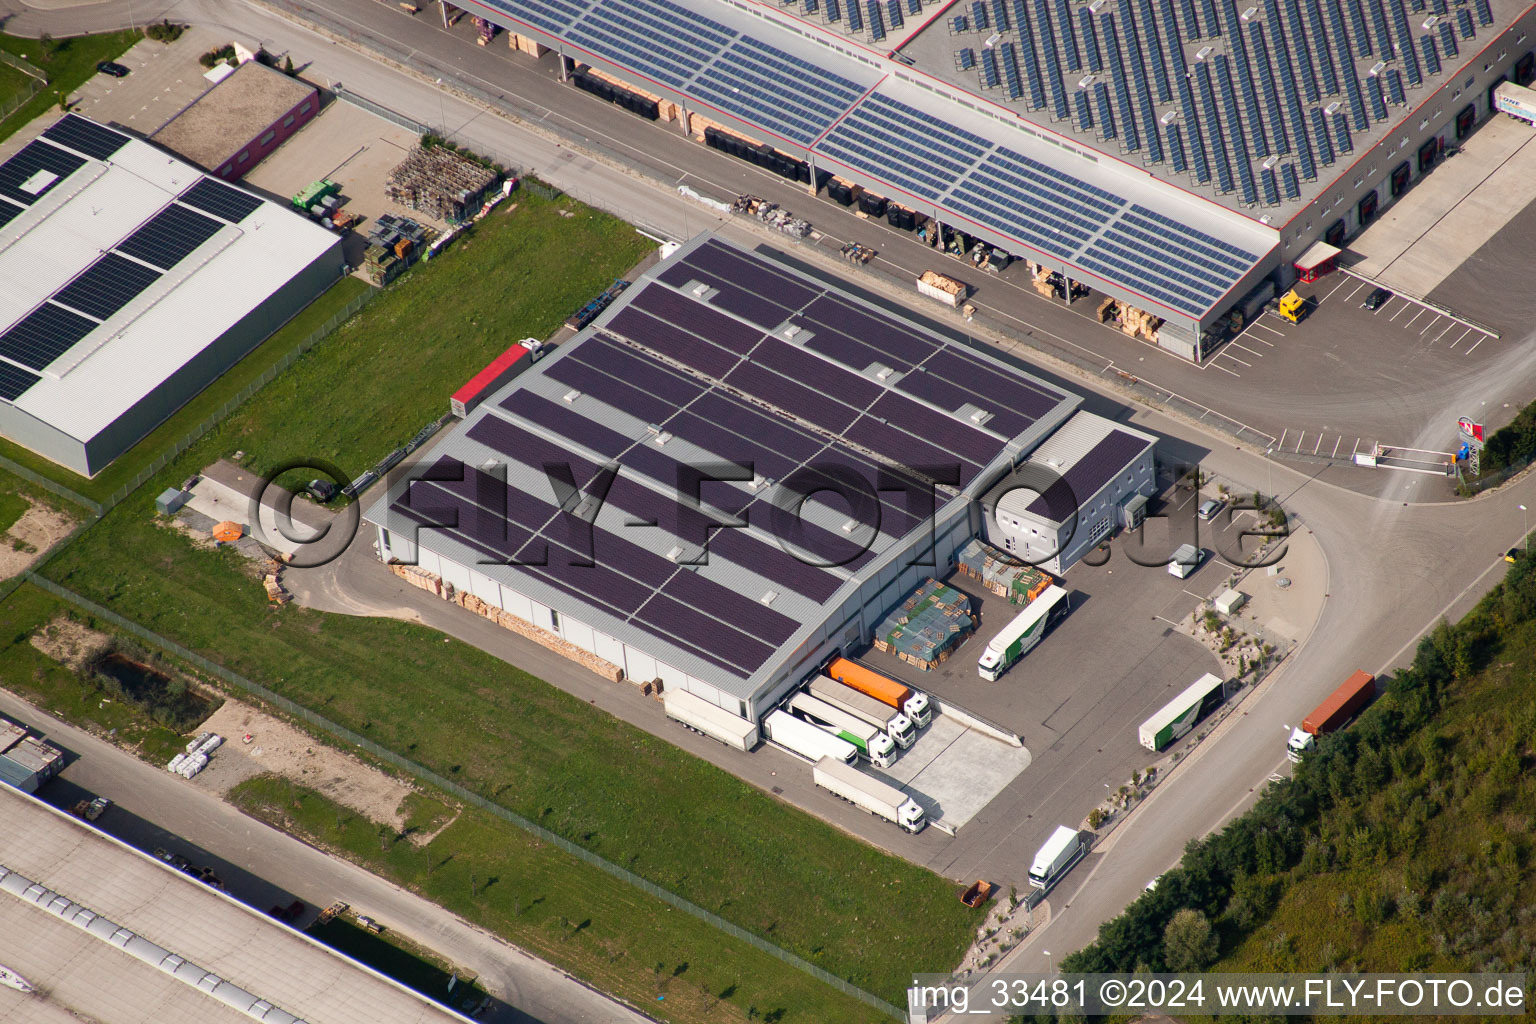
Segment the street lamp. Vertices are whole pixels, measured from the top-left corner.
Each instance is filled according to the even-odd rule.
[[[1525,527],[1524,536],[1524,542],[1525,550],[1529,552],[1529,537],[1528,514],[1527,506],[1522,503],[1517,506],[1524,514],[1524,523]]]
[[[1047,972],[1049,974],[1053,973],[1053,969],[1051,963],[1051,954],[1049,950],[1041,950],[1047,959],[1047,963],[1048,967]]]

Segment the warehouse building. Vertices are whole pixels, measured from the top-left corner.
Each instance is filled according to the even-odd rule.
[[[249,59],[157,130],[150,139],[225,181],[237,181],[316,116],[321,102],[317,88],[308,83],[255,61]]]
[[[0,926],[0,962],[20,983],[0,985],[0,1020],[44,1024],[78,1024],[82,1021],[223,1024],[356,1024],[368,1020],[397,1024],[465,1024],[471,1019],[399,984],[258,911],[233,900],[186,874],[14,789],[0,788]]]
[[[1265,288],[1295,281],[1295,263],[1317,240],[1338,246],[1377,216],[1492,111],[1491,90],[1506,78],[1528,83],[1536,72],[1536,8],[1518,0],[1216,0],[978,0],[954,5],[935,0],[465,0],[471,10],[559,53],[559,61],[593,67],[666,102],[660,109],[696,138],[716,125],[806,164],[803,182],[830,173],[1162,319],[1157,344],[1193,360],[1207,354],[1228,314]]]
[[[982,499],[985,539],[1021,560],[1059,575],[1118,529],[1134,529],[1143,523],[1148,498],[1156,492],[1155,436],[1088,412],[1079,412],[1033,452],[1017,474],[1000,480]]]
[[[149,144],[70,113],[0,166],[0,435],[82,475],[93,476],[246,354],[338,278],[344,264],[339,237],[285,208],[212,178]]]
[[[958,551],[982,529],[979,497],[1072,417],[1081,398],[778,260],[705,235],[688,243],[633,284],[591,325],[490,396],[418,465],[363,514],[377,528],[380,556],[419,567],[495,612],[513,616],[642,682],[657,679],[754,721],[834,649],[867,641],[885,614],[924,579],[949,572]]]

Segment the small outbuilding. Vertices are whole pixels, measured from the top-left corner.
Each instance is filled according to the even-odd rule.
[[[254,61],[247,61],[200,96],[151,136],[151,140],[224,180],[237,181],[317,115],[320,104],[318,90],[305,81]]]

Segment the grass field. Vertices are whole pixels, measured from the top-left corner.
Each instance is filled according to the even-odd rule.
[[[753,1020],[850,1024],[885,1020],[881,1015],[785,964],[632,888],[616,886],[606,874],[536,841],[492,817],[469,809],[424,848],[384,835],[374,825],[305,788],[274,776],[261,776],[238,785],[231,798],[247,812],[344,856],[665,1020],[696,1024]]]
[[[22,57],[41,69],[49,76],[49,84],[28,102],[0,122],[0,139],[7,137],[31,120],[51,108],[57,109],[59,93],[69,96],[96,73],[97,62],[116,59],[143,36],[139,31],[123,31],[113,33],[58,39],[49,47],[39,40],[0,34],[0,49]],[[3,84],[0,84],[0,100],[4,100]]]
[[[4,534],[29,509],[30,505],[20,492],[21,481],[17,478],[12,477],[16,484],[15,489],[7,488],[5,477],[10,474],[0,475],[0,535]]]
[[[437,962],[437,958],[396,936],[389,929],[379,933],[370,932],[347,918],[338,916],[323,924],[317,922],[306,931],[309,936],[374,969],[413,990],[466,1013],[473,1011],[485,994],[475,985],[472,976],[466,980],[462,971],[449,964]]]

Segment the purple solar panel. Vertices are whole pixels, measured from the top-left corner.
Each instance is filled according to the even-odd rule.
[[[716,391],[704,396],[689,409],[723,429],[744,438],[755,440],[761,446],[778,453],[797,464],[811,457],[824,446],[824,441],[791,422],[775,417],[732,396]]]
[[[652,627],[703,650],[708,651],[750,673],[772,656],[774,648],[723,622],[662,594],[657,594],[640,609],[634,617]]]
[[[576,360],[607,373],[674,405],[685,405],[705,389],[705,385],[686,375],[607,337],[597,336],[585,342],[563,357],[559,362]]]
[[[646,287],[631,303],[629,308],[639,308],[665,321],[740,354],[748,352],[758,341],[763,332],[666,288]]]
[[[978,358],[957,348],[949,347],[934,355],[925,365],[927,371],[992,398],[994,404],[1027,418],[1031,423],[1050,413],[1062,398],[1058,393],[1000,370]],[[1014,434],[1028,427],[1020,427]]]
[[[720,243],[716,239],[711,239],[687,257],[685,265],[701,269],[724,278],[741,287],[751,290],[790,308],[802,308],[823,293],[823,289],[808,285],[768,261],[746,255]]]
[[[911,530],[919,521],[907,511],[904,491],[883,489],[895,485],[922,487],[911,478],[843,451],[830,449],[816,457],[795,479],[807,489],[824,481],[836,489],[818,492],[813,500],[841,516],[848,516],[862,523],[877,527],[885,534],[899,538]],[[877,521],[873,507],[877,502],[880,507]]]
[[[900,392],[928,401],[940,408],[955,411],[968,402],[974,402],[978,399],[974,392],[931,373],[913,372],[905,376],[896,386]]]
[[[823,569],[828,565],[856,569],[874,556],[857,541],[865,537],[851,539],[846,535],[827,530],[774,506],[765,498],[761,498],[748,507],[745,514],[754,527],[763,529],[792,551],[796,548],[804,549],[818,562],[812,568]]]
[[[1032,502],[1027,509],[1031,514],[1044,515],[1056,522],[1064,522],[1075,513],[1077,504],[1089,500],[1134,457],[1145,448],[1147,441],[1122,431],[1113,430],[1086,453],[1054,484]]]
[[[545,372],[546,376],[579,390],[604,403],[626,412],[647,423],[660,423],[670,415],[674,407],[673,403],[652,395],[587,364],[569,358],[553,360]]]
[[[792,471],[797,463],[789,460],[747,438],[724,432],[716,423],[690,412],[681,412],[668,421],[667,428],[675,434],[701,447],[721,459],[749,468],[755,474],[776,479]]]
[[[871,314],[840,299],[824,295],[815,301],[803,312],[802,316],[857,338],[877,342],[880,349],[904,363],[897,368],[904,369],[922,361],[934,352],[936,345],[932,340],[909,332],[891,321]]]
[[[854,406],[868,407],[885,389],[875,382],[856,374],[843,372],[834,364],[805,352],[786,342],[771,337],[765,339],[751,355],[754,361],[784,374],[796,380],[815,384],[823,393]]]
[[[841,434],[858,415],[858,411],[839,404],[815,391],[764,368],[750,363],[743,363],[725,377],[726,383],[836,434]]]
[[[891,366],[904,372],[910,368],[910,364],[896,359],[889,354],[832,329],[818,326],[817,332],[806,344],[807,348],[827,356],[856,371],[862,371],[876,362]]]
[[[703,340],[660,319],[637,311],[632,306],[621,311],[609,322],[608,327],[615,332],[712,377],[722,377],[739,361],[736,355],[719,346]],[[651,294],[660,289],[648,289],[641,296]]]
[[[813,601],[825,602],[844,581],[834,572],[810,565],[774,544],[761,542],[740,530],[724,529],[715,532],[709,544],[709,557],[719,557],[746,568],[780,585]],[[770,524],[765,520],[759,525],[766,530]],[[762,514],[762,506],[758,506],[758,513]]]
[[[929,444],[889,425],[872,416],[865,415],[843,434],[849,441],[909,466],[946,467],[954,465],[960,469],[960,486],[964,486],[978,472],[980,467],[934,445]]]
[[[787,639],[801,626],[798,621],[773,610],[751,597],[737,593],[693,571],[684,571],[676,574],[662,589],[662,593],[735,625],[743,631],[776,646]]]
[[[718,293],[707,300],[709,304],[749,320],[767,330],[771,330],[791,315],[791,310],[773,301],[714,276],[699,273],[700,279],[719,289]]]
[[[877,401],[870,411],[889,420],[918,435],[921,439],[945,449],[979,465],[985,465],[1002,449],[1002,442],[947,415],[933,410],[892,391]]]
[[[527,390],[518,389],[501,403],[501,407],[514,414],[585,446],[605,458],[614,457],[632,444],[632,440],[619,433],[586,418],[561,402],[547,400]],[[486,416],[482,423],[495,418]]]
[[[674,489],[678,487],[679,474],[684,471],[683,464],[651,447],[636,445],[619,460],[625,468],[656,481],[665,488]],[[727,485],[706,483],[700,488],[705,499],[728,514],[735,515],[750,502],[750,497],[744,493],[728,490]]]

